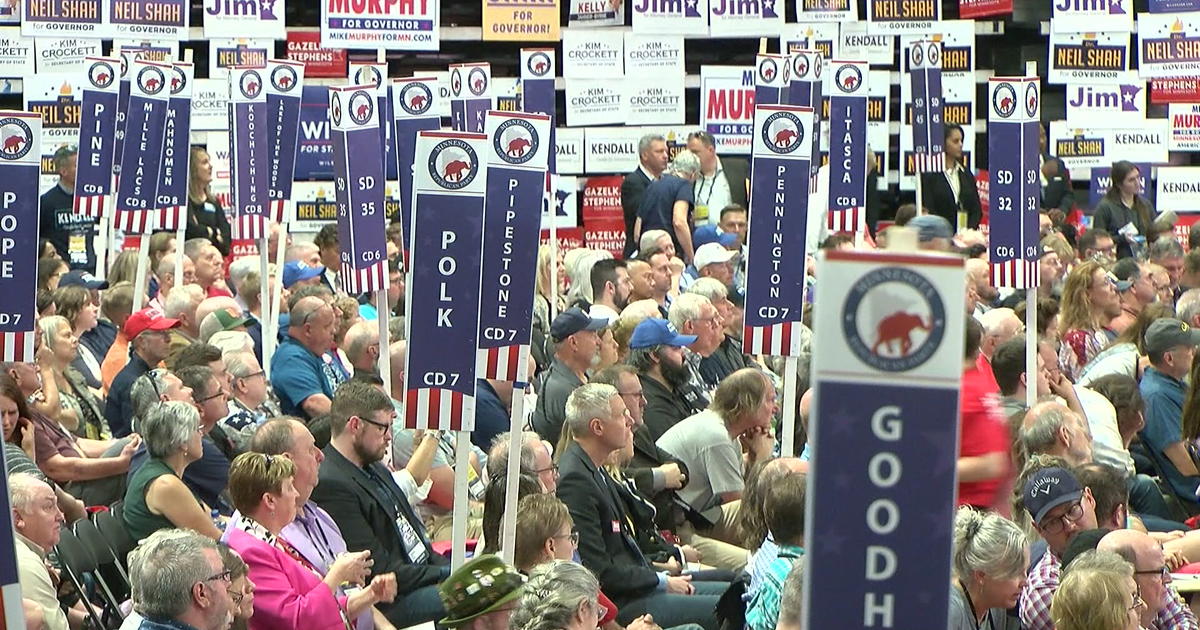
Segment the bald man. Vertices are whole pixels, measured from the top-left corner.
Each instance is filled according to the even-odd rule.
[[[1129,529],[1120,529],[1104,535],[1096,549],[1117,553],[1134,566],[1134,579],[1138,587],[1139,595],[1146,604],[1140,611],[1140,625],[1145,628],[1197,628],[1197,619],[1190,609],[1183,605],[1174,589],[1170,587],[1171,578],[1161,544],[1145,533]]]
[[[292,309],[288,335],[272,357],[271,368],[272,381],[284,413],[308,420],[329,412],[334,390],[334,376],[330,371],[330,364],[324,357],[332,347],[337,319],[332,306],[320,297],[312,296],[300,299]]]

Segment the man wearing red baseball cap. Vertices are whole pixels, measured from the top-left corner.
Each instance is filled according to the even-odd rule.
[[[135,380],[155,367],[168,356],[170,349],[170,339],[167,331],[180,325],[180,320],[165,317],[159,309],[145,308],[129,316],[124,326],[124,333],[133,350],[129,362],[115,377],[109,390],[105,411],[105,417],[115,437],[123,437],[131,432],[132,407],[130,401],[130,390]]]

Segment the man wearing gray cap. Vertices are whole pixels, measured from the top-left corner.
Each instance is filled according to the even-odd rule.
[[[916,230],[918,234],[918,246],[920,250],[946,252],[951,251],[953,234],[953,229],[949,221],[940,216],[927,214],[915,217],[907,223],[907,227]]]
[[[1162,472],[1174,493],[1186,506],[1197,507],[1198,470],[1188,451],[1182,432],[1182,410],[1186,389],[1184,379],[1188,374],[1200,342],[1200,331],[1177,319],[1163,318],[1151,323],[1145,334],[1145,349],[1151,364],[1145,371],[1140,384],[1140,391],[1145,404],[1145,425],[1140,434],[1156,465]]]
[[[1034,529],[1047,543],[1047,551],[1029,572],[1027,581],[1021,593],[1018,606],[1020,619],[1025,630],[1055,630],[1050,615],[1050,605],[1054,594],[1058,587],[1062,567],[1061,558],[1068,545],[1080,532],[1096,528],[1095,501],[1089,488],[1082,487],[1063,459],[1036,455],[1026,466],[1018,482],[1022,491],[1015,507],[1025,509],[1032,520]]]
[[[540,379],[537,404],[532,417],[532,426],[543,438],[553,444],[557,444],[565,417],[565,404],[572,391],[587,382],[587,370],[593,367],[599,356],[599,333],[609,324],[608,320],[591,318],[578,307],[573,307],[560,312],[551,324],[551,338],[555,345],[555,353],[552,363]]]

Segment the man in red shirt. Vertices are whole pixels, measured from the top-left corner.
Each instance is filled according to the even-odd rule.
[[[977,362],[984,327],[975,318],[967,316],[964,367],[961,391],[960,453],[957,466],[959,480],[957,505],[968,505],[988,509],[1002,502],[997,494],[1008,481],[1011,467],[1009,452],[1011,442],[1008,429],[999,401],[999,394],[994,378],[980,369]]]

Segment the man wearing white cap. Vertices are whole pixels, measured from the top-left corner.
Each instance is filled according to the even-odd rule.
[[[706,277],[711,277],[719,281],[727,287],[732,287],[734,277],[732,259],[737,256],[737,251],[728,249],[719,242],[710,242],[702,245],[697,248],[694,259],[694,266],[685,270],[680,280],[681,290],[686,291],[695,280]]]

